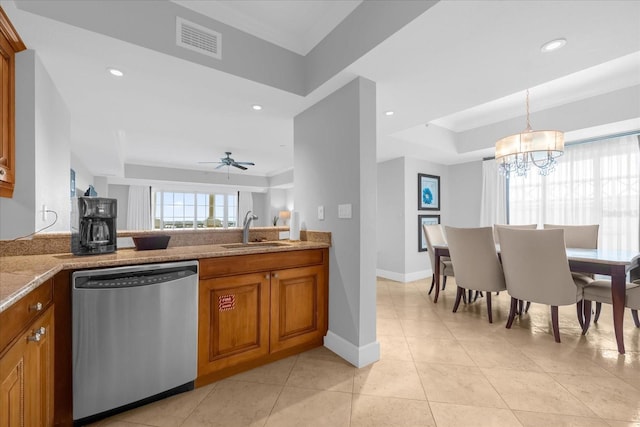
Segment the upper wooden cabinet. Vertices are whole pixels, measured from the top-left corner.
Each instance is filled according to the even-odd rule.
[[[0,6],[0,197],[12,197],[15,183],[15,53],[27,49],[2,8]]]

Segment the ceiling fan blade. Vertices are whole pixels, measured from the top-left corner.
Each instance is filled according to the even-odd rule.
[[[218,161],[214,162],[213,161],[207,162],[208,161],[202,162],[202,161],[197,163],[202,164],[209,164],[224,163],[222,162],[216,162]]]
[[[225,166],[224,162],[223,164],[222,162],[221,164],[214,168],[215,169],[219,169]]]
[[[252,162],[235,162],[235,164],[246,165],[250,165],[252,166],[256,164]]]
[[[235,163],[235,162],[231,164],[233,166],[242,170],[247,170],[247,168],[243,166],[238,163]]]

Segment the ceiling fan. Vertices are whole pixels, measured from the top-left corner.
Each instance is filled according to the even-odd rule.
[[[256,164],[252,162],[238,162],[229,156],[233,153],[229,152],[225,152],[226,157],[220,158],[220,161],[214,162],[197,162],[202,164],[211,163],[216,163],[220,164],[214,169],[218,169],[222,167],[227,166],[227,167],[232,166],[238,168],[242,170],[247,170],[247,168],[243,165],[252,166]]]

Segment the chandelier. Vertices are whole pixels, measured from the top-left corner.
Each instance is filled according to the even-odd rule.
[[[508,177],[512,172],[519,176],[526,176],[532,165],[538,168],[539,174],[545,176],[553,172],[555,168],[556,158],[563,154],[564,148],[564,133],[560,131],[550,130],[533,131],[530,124],[529,111],[529,89],[526,93],[526,115],[527,127],[523,132],[505,137],[497,141],[495,148],[495,158],[498,163],[500,173]]]

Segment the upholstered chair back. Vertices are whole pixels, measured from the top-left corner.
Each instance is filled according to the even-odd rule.
[[[427,248],[429,258],[431,265],[432,271],[435,271],[435,258],[433,249],[433,245],[443,245],[447,243],[442,228],[441,224],[423,224],[423,231]]]
[[[571,274],[565,248],[564,229],[524,230],[499,228],[501,258],[508,292],[513,298],[555,306],[574,304],[582,299],[582,288],[576,285]]]
[[[497,254],[493,236],[493,231],[491,227],[473,228],[457,228],[446,226],[445,233],[451,258],[456,274],[456,284],[460,287],[480,291],[494,292],[506,289],[504,274]]]
[[[499,244],[499,238],[498,229],[502,227],[516,229],[537,229],[537,224],[516,225],[506,224],[496,224],[493,226],[494,234],[494,239],[496,244]]]
[[[599,224],[591,225],[564,225],[544,224],[543,229],[563,229],[564,231],[565,244],[567,248],[597,249],[598,245],[598,240]]]

